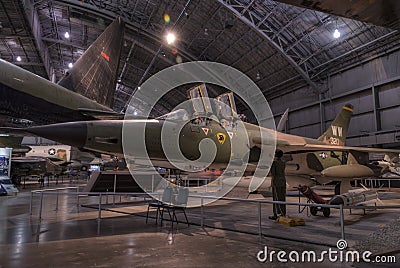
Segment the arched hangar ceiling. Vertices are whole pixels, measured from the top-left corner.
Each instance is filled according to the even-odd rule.
[[[114,109],[122,110],[134,90],[144,81],[153,74],[180,61],[204,60],[221,62],[239,69],[255,81],[267,98],[272,98],[302,87],[307,87],[312,95],[326,90],[325,80],[328,76],[400,48],[400,35],[395,30],[270,0],[221,0],[205,1],[183,0],[82,0],[35,0],[0,0],[0,51],[1,57],[49,79],[57,81],[68,68],[68,64],[75,61],[115,17],[121,16],[126,23],[127,28],[119,72],[119,82],[116,89]],[[162,114],[186,98],[184,91],[179,91],[173,96],[164,98],[157,111]],[[163,38],[168,30],[174,31],[178,38],[174,46],[167,46]],[[336,28],[341,32],[340,38],[335,39],[332,35]],[[163,14],[168,13],[171,21],[166,24]],[[65,37],[65,32],[69,32],[69,37]],[[16,60],[19,55],[22,61]]]

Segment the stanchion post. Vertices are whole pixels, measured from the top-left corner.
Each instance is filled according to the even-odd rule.
[[[100,192],[99,196],[98,211],[98,219],[96,220],[101,221],[101,205],[102,195]]]
[[[340,218],[341,234],[341,239],[345,240],[344,224],[344,215],[343,206],[341,203],[340,208]]]
[[[79,205],[80,207],[79,203],[80,203],[79,197],[80,199],[79,194],[79,187],[77,187],[76,196],[77,194],[77,211],[79,214]]]
[[[204,223],[204,212],[203,201],[203,197],[201,197],[201,227],[203,227]]]
[[[42,213],[43,199],[43,192],[41,192],[40,204],[39,215],[39,220],[43,219],[42,218]]]
[[[115,201],[116,187],[117,175],[115,172],[114,176],[114,180],[113,191],[113,206],[115,206]]]
[[[260,241],[261,243],[262,235],[262,229],[261,224],[262,220],[261,213],[261,202],[258,202],[258,219],[259,235]]]
[[[56,209],[54,210],[58,211],[59,199],[59,191],[57,188],[56,192],[57,190],[56,197]]]
[[[30,203],[30,215],[32,215],[33,200],[33,192],[31,192]]]

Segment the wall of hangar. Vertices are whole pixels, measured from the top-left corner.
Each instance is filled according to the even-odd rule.
[[[347,103],[354,105],[354,113],[351,121],[348,135],[347,144],[354,146],[370,146],[395,147],[400,148],[400,51],[392,53],[375,59],[356,67],[332,74],[325,82],[329,89],[326,93],[319,96],[312,93],[308,88],[302,88],[291,93],[269,100],[269,103],[277,121],[286,108],[290,109],[288,120],[286,126],[286,132],[293,134],[316,138],[324,132],[341,109]]]

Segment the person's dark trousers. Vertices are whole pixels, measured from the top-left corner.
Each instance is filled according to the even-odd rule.
[[[286,201],[286,187],[272,187],[273,199],[275,201]],[[286,205],[284,204],[273,204],[273,209],[274,215],[286,215]]]

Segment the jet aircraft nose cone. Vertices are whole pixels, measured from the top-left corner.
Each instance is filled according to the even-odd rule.
[[[87,134],[87,126],[86,122],[71,122],[69,123],[63,123],[55,124],[40,126],[36,126],[28,128],[27,131],[36,135],[67,145],[78,147],[84,147],[86,142]]]

